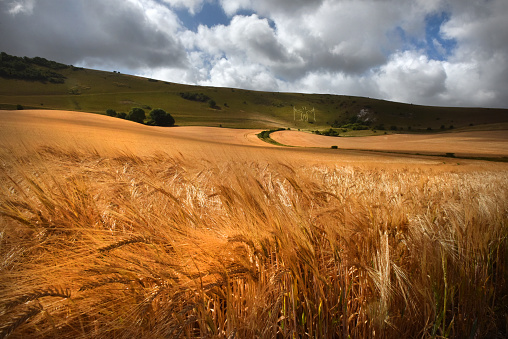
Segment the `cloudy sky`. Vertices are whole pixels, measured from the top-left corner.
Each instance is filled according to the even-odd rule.
[[[73,65],[145,76],[172,82],[273,91],[356,95],[419,104],[454,106],[508,107],[508,1],[504,0],[0,0],[0,51],[20,56],[39,56]]]

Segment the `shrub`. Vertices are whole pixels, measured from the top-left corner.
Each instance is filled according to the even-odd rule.
[[[183,92],[179,95],[184,99],[192,101],[205,102],[206,102],[210,100],[210,97],[202,93],[197,93]]]
[[[123,112],[119,112],[117,115],[117,117],[122,119],[126,119],[127,115],[127,113]]]
[[[332,148],[330,149],[338,149],[338,146],[334,145],[330,147]]]
[[[113,117],[117,117],[117,112],[115,110],[111,109],[107,109],[106,111],[106,115],[109,116]]]
[[[18,104],[17,106],[17,110],[23,110],[24,109],[22,105]]]
[[[356,130],[366,130],[370,128],[366,125],[358,123],[352,123],[350,124],[346,124],[341,126],[342,128]]]
[[[142,123],[144,122],[145,116],[145,112],[143,109],[135,107],[134,109],[133,107],[127,116],[127,119],[135,122]]]
[[[216,106],[217,106],[215,101],[212,99],[210,100],[209,101],[209,107],[212,108],[216,108]]]
[[[331,128],[329,130],[322,134],[325,134],[323,135],[334,136],[339,136],[339,132]]]
[[[331,128],[328,130],[321,131],[317,130],[312,132],[316,134],[318,135],[333,136],[337,137],[339,136],[339,132]]]
[[[172,126],[176,123],[174,119],[170,114],[159,108],[160,109],[156,109],[152,110],[149,114],[150,119],[148,123],[151,125],[158,126]]]

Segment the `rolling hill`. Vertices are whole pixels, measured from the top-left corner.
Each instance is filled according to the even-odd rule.
[[[399,103],[363,97],[321,94],[280,93],[184,85],[112,72],[80,68],[61,64],[41,58],[21,58],[2,53],[0,59],[0,109],[12,109],[21,108],[70,110],[105,114],[106,109],[113,109],[119,112],[127,112],[133,107],[141,107],[147,110],[160,107],[174,116],[178,125],[218,126],[240,128],[286,128],[306,130],[320,130],[347,125],[367,125],[369,129],[411,132],[422,132],[463,128],[480,125],[508,123],[508,109],[432,107]],[[217,104],[212,108],[208,100],[212,100]]]

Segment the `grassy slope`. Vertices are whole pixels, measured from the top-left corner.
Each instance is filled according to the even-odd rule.
[[[67,77],[65,84],[55,84],[0,78],[0,108],[11,109],[20,104],[28,108],[59,109],[103,113],[110,107],[118,112],[128,112],[132,106],[161,108],[172,114],[180,125],[200,125],[245,128],[298,128],[303,130],[328,129],[335,119],[340,121],[350,115],[356,115],[362,109],[367,108],[374,113],[375,124],[383,123],[388,128],[393,125],[405,128],[411,126],[413,130],[438,129],[442,126],[467,127],[471,124],[475,125],[508,122],[508,110],[504,109],[430,107],[398,103],[361,97],[315,94],[277,93],[182,85],[116,73],[84,69],[70,68],[58,71]],[[203,93],[215,100],[220,109],[210,109],[207,104],[185,100],[179,96],[179,92],[196,92]],[[299,121],[294,121],[293,106],[315,108],[316,112],[316,122],[311,123]]]

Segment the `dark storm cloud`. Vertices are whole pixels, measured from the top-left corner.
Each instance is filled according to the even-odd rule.
[[[0,4],[0,19],[2,32],[8,32],[0,39],[0,50],[17,55],[40,56],[70,64],[83,64],[97,66],[114,66],[134,69],[142,67],[157,67],[164,66],[183,67],[187,62],[185,50],[170,32],[160,29],[157,16],[166,7],[157,7],[153,4],[153,13],[145,7],[129,1],[113,0],[106,1],[96,0],[71,1],[65,0],[48,0],[46,1],[5,1]],[[175,21],[168,26],[176,26],[176,18],[167,14],[167,20]]]

